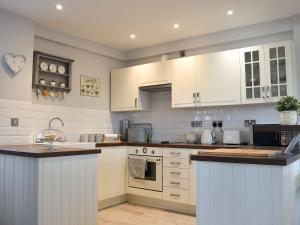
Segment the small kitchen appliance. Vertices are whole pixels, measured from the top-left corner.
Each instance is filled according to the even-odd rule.
[[[210,129],[206,129],[202,132],[201,137],[201,144],[215,144],[217,142],[216,140],[216,136],[214,132],[215,131],[213,131]]]
[[[253,135],[250,138],[250,143],[255,145],[268,146],[285,146],[289,145],[290,141],[298,134],[300,133],[300,125],[290,125],[268,124],[256,124],[251,127],[252,131],[252,132],[249,133]]]
[[[152,136],[152,124],[150,123],[134,123],[136,124],[132,124],[132,127],[128,129],[128,142],[133,143],[147,143],[151,142]]]
[[[238,145],[242,143],[243,142],[241,134],[241,131],[239,130],[224,130],[223,137],[223,143],[226,144]]]

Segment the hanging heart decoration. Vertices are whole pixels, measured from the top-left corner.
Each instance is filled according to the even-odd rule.
[[[6,64],[13,74],[17,74],[18,73],[22,70],[24,65],[25,65],[26,61],[26,57],[23,55],[17,55],[12,53],[8,53],[4,55],[4,60]]]

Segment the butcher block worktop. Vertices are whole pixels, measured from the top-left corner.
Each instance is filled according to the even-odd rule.
[[[0,154],[14,155],[19,156],[31,157],[36,158],[57,157],[63,156],[82,155],[93,154],[97,154],[101,153],[101,149],[93,149],[62,147],[58,147],[57,149],[50,151],[52,150],[47,149],[48,147],[44,145],[37,144],[33,144],[31,145],[14,145],[0,146]]]

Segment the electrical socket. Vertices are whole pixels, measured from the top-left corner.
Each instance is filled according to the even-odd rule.
[[[214,121],[213,120],[212,125],[214,128],[218,127],[222,128],[223,126],[223,121]]]
[[[256,120],[244,120],[244,125],[245,127],[249,127],[255,124],[256,124]]]
[[[202,127],[203,123],[202,125],[202,121],[191,121],[191,127]]]
[[[19,125],[19,118],[11,118],[11,127],[18,127]]]

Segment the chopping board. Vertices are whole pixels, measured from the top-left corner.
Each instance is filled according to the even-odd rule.
[[[243,149],[239,148],[235,149],[225,149],[219,148],[221,149],[206,150],[202,150],[198,152],[198,155],[213,156],[234,156],[239,157],[237,156],[244,157],[270,157],[275,155],[281,153],[281,151],[274,150],[256,149]]]

